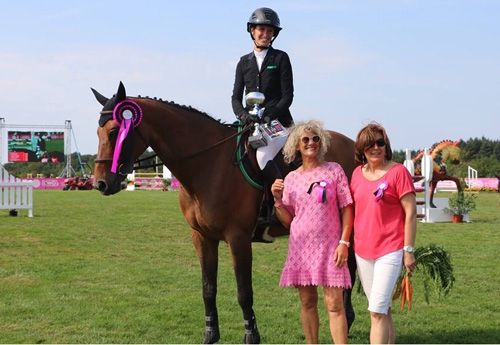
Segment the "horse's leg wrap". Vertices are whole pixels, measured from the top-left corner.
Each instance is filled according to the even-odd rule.
[[[245,319],[244,318],[245,331],[245,335],[243,339],[243,343],[246,344],[260,344],[260,335],[257,326],[257,324],[255,316],[253,310],[252,311],[252,315],[250,319],[249,320]]]
[[[209,315],[205,316],[205,323],[206,321],[204,339],[203,343],[206,344],[212,344],[217,342],[220,338],[218,319],[218,314],[216,310],[212,315]]]

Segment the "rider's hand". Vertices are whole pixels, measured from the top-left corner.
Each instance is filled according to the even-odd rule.
[[[245,125],[251,124],[252,123],[259,122],[259,117],[255,115],[250,114],[246,114],[242,116],[242,120]]]

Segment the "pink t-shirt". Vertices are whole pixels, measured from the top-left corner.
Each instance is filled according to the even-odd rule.
[[[405,212],[399,200],[408,193],[416,193],[411,176],[407,170],[402,164],[396,163],[382,178],[372,181],[368,180],[363,176],[360,165],[354,170],[351,180],[351,190],[354,200],[355,215],[354,220],[354,251],[360,256],[366,259],[374,259],[403,248],[404,242]],[[387,182],[387,189],[383,191],[383,197],[377,202],[374,193],[379,189],[379,185],[383,182]]]

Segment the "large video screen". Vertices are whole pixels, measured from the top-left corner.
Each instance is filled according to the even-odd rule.
[[[64,132],[28,131],[8,131],[8,162],[27,162],[58,163],[64,161]]]

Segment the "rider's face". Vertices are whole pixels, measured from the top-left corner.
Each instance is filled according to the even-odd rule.
[[[270,45],[272,38],[274,35],[274,29],[272,26],[264,25],[255,25],[257,26],[251,28],[251,33],[257,46],[260,46],[267,47]]]

